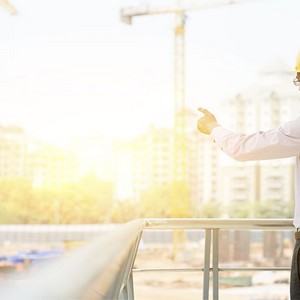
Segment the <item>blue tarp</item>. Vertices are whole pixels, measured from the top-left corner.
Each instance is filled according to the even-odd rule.
[[[19,251],[18,254],[14,255],[6,256],[0,256],[0,261],[2,261],[9,262],[14,264],[18,263],[22,263],[26,260],[28,260],[31,262],[43,260],[50,259],[57,257],[63,254],[65,252],[62,250],[56,250],[49,249],[45,250],[39,250],[23,251]]]

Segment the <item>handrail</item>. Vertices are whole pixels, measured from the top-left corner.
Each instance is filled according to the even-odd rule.
[[[119,229],[100,238],[89,244],[84,246],[63,258],[57,260],[50,265],[44,266],[34,272],[29,276],[24,285],[18,285],[14,288],[6,285],[0,288],[1,299],[12,300],[37,300],[96,299],[118,299],[122,297],[127,299],[129,295],[133,293],[131,272],[133,265],[137,248],[141,234],[145,226],[144,220],[135,220],[124,225]]]
[[[146,225],[146,229],[182,229],[186,230],[191,229],[251,229],[280,230],[289,230],[293,228],[293,219],[244,219],[240,218],[234,219],[217,219],[211,218],[207,219],[199,218],[190,219],[186,218],[174,218],[170,219],[166,218],[162,218],[158,219],[154,218],[145,219]]]

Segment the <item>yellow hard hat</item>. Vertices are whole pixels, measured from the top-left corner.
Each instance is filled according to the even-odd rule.
[[[296,58],[296,63],[295,70],[296,72],[300,72],[300,51],[299,51]]]

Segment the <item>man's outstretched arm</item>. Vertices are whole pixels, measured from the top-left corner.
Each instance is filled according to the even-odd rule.
[[[205,109],[201,108],[199,110],[205,115],[198,120],[197,126],[199,131],[206,134],[211,134],[214,139],[217,146],[234,159],[242,161],[274,159],[296,156],[300,156],[300,118],[291,121],[278,128],[267,131],[262,131],[251,134],[239,134],[226,129],[219,125],[214,115]]]

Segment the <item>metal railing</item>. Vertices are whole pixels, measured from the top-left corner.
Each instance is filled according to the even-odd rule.
[[[93,242],[52,263],[48,266],[45,266],[31,274],[25,285],[11,286],[4,285],[0,290],[1,299],[12,300],[33,300],[100,299],[121,300],[125,299],[134,300],[134,290],[133,273],[155,271],[159,272],[178,271],[190,272],[203,271],[203,300],[209,300],[210,273],[212,273],[213,299],[219,300],[219,271],[288,271],[288,267],[243,267],[219,267],[219,236],[220,230],[289,230],[293,229],[292,219],[144,219],[130,222],[112,232],[100,237]],[[203,268],[159,268],[137,269],[133,267],[143,230],[173,230],[205,230],[205,240],[204,263]]]
[[[219,234],[220,230],[269,230],[273,231],[280,230],[293,230],[293,220],[289,219],[146,219],[146,225],[145,229],[158,230],[166,229],[179,230],[197,229],[205,230],[205,241],[204,264],[203,268],[191,268],[171,269],[174,271],[185,271],[189,272],[194,271],[203,271],[203,300],[209,300],[210,272],[212,272],[213,294],[213,300],[219,300],[219,271],[287,271],[291,269],[288,267],[225,267],[220,268],[219,263]],[[170,271],[170,269],[155,268],[157,269],[141,269],[133,270],[133,272],[160,271]],[[211,263],[211,254],[212,256],[212,266]]]

